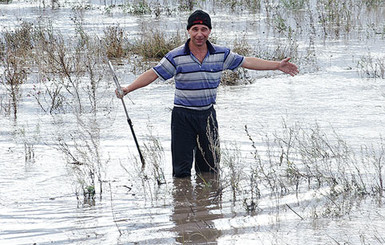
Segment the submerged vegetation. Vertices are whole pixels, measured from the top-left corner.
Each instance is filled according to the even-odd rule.
[[[30,61],[30,57],[32,53],[32,43],[30,29],[32,24],[22,23],[20,27],[14,31],[5,31],[2,36],[3,43],[1,46],[1,61],[0,65],[5,68],[2,77],[2,83],[5,87],[9,98],[9,106],[5,106],[7,112],[11,113],[11,109],[12,107],[14,118],[17,118],[18,102],[21,96],[20,86],[26,81],[29,68],[28,67]]]
[[[369,53],[368,55],[364,56],[363,55],[357,65],[360,73],[362,77],[374,78],[378,78],[385,79],[385,56],[381,57],[374,57]]]
[[[262,150],[257,147],[253,138],[248,132],[247,127],[244,127],[254,149],[253,156],[256,168],[254,170],[256,183],[263,184],[270,194],[279,196],[296,195],[300,207],[302,203],[301,192],[307,192],[313,190],[316,198],[322,200],[323,207],[313,207],[317,212],[313,210],[312,216],[343,216],[352,208],[340,207],[350,200],[358,200],[366,196],[382,198],[384,194],[383,179],[385,174],[383,170],[385,153],[385,146],[383,140],[377,145],[369,146],[362,146],[359,155],[342,139],[336,133],[332,137],[321,131],[318,125],[310,126],[297,124],[290,126],[283,121],[282,128],[271,136],[267,135],[263,136],[262,141],[266,144]]]
[[[0,46],[1,66],[5,68],[2,72],[2,85],[6,87],[8,99],[1,99],[1,111],[17,117],[17,106],[21,96],[19,86],[25,82],[31,69],[38,69],[39,76],[36,93],[33,94],[42,110],[51,113],[62,110],[66,103],[66,92],[78,100],[79,111],[83,109],[78,90],[82,77],[87,76],[92,79],[90,86],[95,89],[95,82],[99,82],[104,78],[93,68],[102,67],[105,63],[105,57],[112,59],[126,59],[136,54],[145,61],[159,59],[170,50],[182,44],[185,37],[178,32],[174,34],[166,34],[159,29],[144,27],[138,37],[130,42],[124,29],[118,25],[106,27],[103,31],[103,36],[100,41],[98,36],[87,33],[78,18],[74,18],[76,33],[75,39],[66,37],[58,30],[53,30],[52,24],[43,22],[33,23],[22,22],[19,27],[12,30],[2,31]],[[317,59],[314,46],[314,38],[321,35],[325,38],[349,35],[354,31],[360,36],[364,29],[367,38],[378,35],[385,36],[385,26],[373,25],[373,20],[368,16],[363,17],[363,9],[372,13],[374,8],[384,7],[382,1],[363,1],[359,0],[339,1],[319,1],[315,4],[311,0],[295,1],[284,0],[276,1],[266,1],[219,1],[223,6],[244,6],[248,8],[255,8],[259,11],[265,10],[265,15],[273,17],[265,19],[267,23],[276,32],[281,41],[277,42],[273,47],[261,44],[252,47],[245,37],[235,39],[232,50],[246,56],[253,55],[261,58],[280,60],[286,57],[293,57],[293,61],[302,67],[302,72],[312,72],[317,70]],[[358,73],[367,77],[384,78],[384,57],[372,57],[370,54],[357,62]],[[138,3],[104,4],[110,8],[133,9],[134,14],[148,14],[150,7],[156,6],[156,16],[169,14],[172,9],[166,6],[162,8],[150,1],[139,1]],[[236,72],[225,72],[222,81],[223,85],[232,85],[253,83],[252,79],[246,70],[240,69]],[[298,37],[309,35],[309,48],[303,52],[298,50]],[[178,6],[188,6],[187,9],[192,9],[200,4],[193,1],[181,1]],[[301,23],[305,20],[308,26]],[[147,66],[144,61],[142,66]]]
[[[168,37],[160,30],[149,30],[144,28],[141,33],[140,38],[136,40],[134,44],[132,44],[131,49],[132,52],[137,54],[146,59],[160,59],[165,55],[171,50],[181,45],[182,43],[182,38],[178,33],[174,36]]]
[[[30,75],[31,70],[37,70],[38,76],[33,85],[34,89],[30,95],[34,97],[41,110],[49,114],[72,113],[78,118],[79,125],[84,125],[80,118],[83,113],[90,113],[96,115],[102,108],[107,108],[109,104],[104,100],[100,100],[106,92],[105,77],[103,70],[107,57],[111,59],[124,59],[137,55],[146,60],[156,60],[162,57],[170,50],[182,44],[184,39],[179,33],[170,36],[158,29],[142,28],[142,32],[133,42],[129,42],[125,30],[118,25],[105,27],[101,38],[86,32],[81,22],[74,17],[75,37],[66,37],[58,30],[54,30],[50,22],[43,22],[31,23],[23,22],[13,30],[6,30],[1,33],[0,49],[2,72],[2,84],[6,89],[8,99],[2,98],[1,105],[1,112],[8,114],[12,113],[17,118],[17,106],[21,96],[20,86],[25,83]],[[363,12],[358,9],[366,8],[370,11],[383,5],[380,1],[360,1],[356,0],[342,1],[317,1],[316,6],[311,0],[293,1],[289,0],[271,1],[219,1],[224,6],[229,6],[233,8],[238,5],[256,9],[261,12],[264,8],[266,16],[275,16],[266,20],[284,41],[273,48],[261,45],[258,49],[249,44],[245,36],[235,39],[233,45],[233,51],[246,56],[254,55],[261,58],[281,60],[286,57],[293,57],[294,61],[305,67],[301,62],[309,62],[308,65],[313,65],[316,58],[310,59],[305,58],[315,53],[302,54],[298,50],[298,36],[323,32],[324,36],[347,34],[354,30],[359,31],[372,22],[356,22]],[[362,76],[384,79],[384,57],[374,57],[370,55],[361,57],[357,64],[358,71]],[[112,4],[104,3],[110,8],[121,8],[137,15],[152,13],[152,1],[139,1],[136,5],[132,3]],[[225,85],[247,84],[253,82],[253,78],[248,74],[247,70],[240,69],[236,72],[225,72],[221,82]],[[190,10],[199,5],[199,1],[180,1],[179,6]],[[304,26],[300,24],[300,16],[310,18],[310,28],[306,31]],[[169,14],[170,8],[161,8],[157,7],[157,17],[161,14]],[[43,6],[58,3],[54,0],[50,3],[43,3]],[[378,30],[374,30],[369,36],[378,35]],[[86,96],[81,96],[82,92],[86,92]],[[284,14],[283,10],[291,10]],[[315,12],[318,17],[312,17]]]
[[[206,1],[177,0],[163,5],[155,1],[105,1],[94,6],[88,2],[48,1],[38,1],[41,8],[63,8],[70,4],[76,18],[73,18],[74,36],[69,36],[52,26],[52,21],[41,19],[33,23],[23,21],[14,28],[3,29],[0,35],[0,74],[3,91],[0,100],[0,114],[18,121],[19,105],[25,98],[32,98],[37,112],[49,116],[57,127],[49,142],[40,142],[54,147],[66,159],[67,169],[74,178],[76,198],[83,196],[83,203],[95,205],[95,196],[99,195],[101,199],[105,192],[105,182],[110,184],[112,215],[121,236],[121,226],[117,222],[126,222],[116,218],[116,208],[112,204],[111,182],[105,176],[111,161],[101,141],[105,118],[113,119],[114,97],[106,62],[108,58],[116,64],[129,64],[129,71],[133,73],[147,69],[170,50],[183,44],[187,36],[178,31],[173,33],[143,23],[138,33],[128,33],[125,26],[117,24],[104,26],[98,35],[88,30],[81,19],[81,11],[100,9],[105,15],[113,15],[114,11],[128,15],[162,17],[172,17],[205,5]],[[383,139],[371,146],[361,145],[356,150],[337,134],[328,135],[317,125],[287,124],[284,119],[281,126],[271,134],[263,132],[254,136],[249,130],[249,125],[244,126],[251,150],[245,155],[237,141],[222,147],[220,167],[216,177],[209,180],[199,175],[199,188],[206,190],[215,190],[209,200],[216,204],[221,201],[231,203],[232,207],[242,207],[236,211],[253,216],[265,209],[270,213],[288,210],[301,220],[345,217],[366,197],[383,203],[385,170],[385,143]],[[215,7],[228,12],[236,10],[238,14],[259,14],[267,29],[262,32],[271,38],[271,44],[260,41],[251,42],[247,33],[221,33],[213,35],[212,42],[220,44],[228,44],[233,51],[242,55],[278,60],[289,57],[300,66],[302,74],[316,72],[320,69],[319,56],[324,55],[316,48],[316,38],[323,41],[355,38],[367,40],[372,39],[385,39],[385,25],[371,14],[377,11],[383,13],[384,2],[379,0],[320,0],[222,0],[215,2]],[[162,142],[150,129],[143,147],[147,164],[146,169],[130,169],[125,163],[121,163],[130,184],[124,186],[131,195],[141,193],[153,203],[162,199],[160,193],[169,191],[167,174],[164,169],[165,156]],[[385,56],[369,52],[354,59],[355,66],[348,68],[355,70],[355,76],[370,79],[385,79]],[[241,68],[234,72],[225,70],[221,82],[222,86],[247,85],[255,82],[256,76]],[[25,162],[34,163],[38,142],[23,139]],[[127,162],[140,166],[138,159],[130,153]],[[32,87],[27,94],[22,87],[26,85]],[[73,123],[69,126],[63,123],[70,118]],[[276,73],[260,73],[264,76],[274,76]],[[24,127],[19,137],[26,138]],[[6,4],[12,1],[0,0],[0,4]],[[266,196],[271,202],[264,204]],[[189,203],[192,214],[194,206]],[[220,36],[228,38],[224,42]]]
[[[179,33],[170,36],[158,29],[143,28],[139,36],[130,42],[124,29],[118,25],[105,27],[102,38],[87,33],[79,19],[74,17],[75,37],[67,38],[60,31],[53,28],[52,23],[40,21],[36,23],[23,22],[16,29],[3,31],[1,36],[0,49],[2,72],[2,84],[6,89],[8,99],[1,98],[1,112],[17,116],[17,110],[21,95],[20,86],[26,82],[31,70],[37,70],[38,75],[31,94],[43,112],[51,114],[58,120],[63,112],[73,114],[77,121],[78,128],[72,136],[73,144],[71,148],[63,137],[58,133],[58,148],[69,157],[72,164],[77,163],[74,168],[76,175],[86,176],[90,181],[80,180],[82,186],[95,186],[95,178],[102,184],[101,168],[104,164],[99,154],[98,129],[89,126],[97,124],[97,114],[102,110],[108,110],[110,103],[103,98],[109,87],[104,84],[105,78],[104,70],[106,58],[120,60],[136,55],[145,60],[156,60],[162,57],[170,50],[182,44],[184,39]],[[380,1],[317,1],[316,6],[309,0],[297,1],[281,0],[277,1],[220,1],[220,5],[234,7],[240,5],[259,11],[264,9],[266,16],[275,16],[266,20],[284,41],[273,48],[261,45],[257,49],[248,43],[245,35],[234,40],[232,51],[247,56],[254,55],[261,58],[281,60],[286,57],[293,57],[294,61],[305,67],[314,65],[317,57],[309,58],[316,53],[301,53],[298,49],[298,36],[310,34],[311,39],[309,45],[313,45],[312,36],[317,32],[322,32],[324,36],[348,34],[354,30],[359,31],[371,22],[356,22],[361,13],[358,9],[366,8],[371,11],[381,5]],[[332,176],[324,177],[317,175],[318,167],[314,170],[308,165],[298,167],[293,160],[288,160],[292,144],[279,147],[287,149],[282,152],[280,167],[284,156],[286,160],[287,172],[296,181],[308,178],[309,183],[314,179],[335,183],[337,178]],[[384,79],[384,57],[373,57],[369,54],[357,63],[358,71],[362,76]],[[222,85],[250,84],[254,80],[244,68],[234,72],[223,72]],[[110,8],[121,8],[127,12],[140,15],[152,13],[152,2],[141,1],[136,5],[132,3],[122,4],[104,4]],[[270,171],[252,169],[250,179],[254,182],[264,174],[273,191],[277,191],[277,183],[281,183],[280,192],[284,192],[281,181],[273,182],[276,177],[270,175],[280,173],[271,166]],[[190,10],[199,4],[192,1],[181,1],[178,6]],[[152,144],[144,146],[150,155],[154,155],[153,151],[161,146],[155,140]],[[156,165],[154,171],[156,181],[164,183],[163,173]],[[156,16],[170,13],[171,8],[162,8],[156,5]],[[238,188],[237,177],[232,176],[229,180],[234,191]],[[308,31],[300,22],[302,18],[310,18]],[[82,118],[84,114],[93,115],[94,120],[89,124]],[[307,149],[297,149],[297,154],[309,153]],[[358,186],[363,193],[371,192],[366,187]],[[330,158],[330,152],[324,152],[323,160]],[[342,157],[340,153],[332,152],[334,161],[337,157]],[[229,163],[230,170],[234,172],[236,164]],[[374,30],[367,36],[377,35],[379,30]],[[305,147],[305,143],[298,141],[298,147]],[[83,170],[79,169],[80,162],[87,167]],[[360,180],[360,175],[349,182]],[[260,163],[259,156],[255,155],[256,160]],[[312,157],[300,155],[302,159]],[[313,134],[308,140],[315,139]],[[321,142],[310,142],[315,145]],[[52,6],[58,2],[51,2]],[[44,7],[50,3],[43,3]],[[316,13],[317,17],[312,16]]]

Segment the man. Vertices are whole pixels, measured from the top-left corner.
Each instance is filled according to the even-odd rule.
[[[234,70],[240,67],[255,70],[279,70],[293,76],[299,72],[297,66],[289,62],[290,58],[280,61],[270,61],[252,57],[246,57],[233,53],[228,48],[211,44],[208,40],[212,28],[210,16],[205,11],[197,10],[189,16],[187,27],[189,38],[185,44],[169,52],[156,66],[140,75],[135,81],[126,87],[122,88],[124,95],[137,89],[148,85],[157,79],[166,80],[175,77],[175,88],[174,107],[172,112],[171,131],[172,137],[171,141],[173,177],[184,177],[191,176],[192,163],[195,159],[195,169],[197,173],[204,172],[216,172],[219,164],[219,152],[218,127],[214,105],[216,101],[217,87],[219,86],[222,71],[227,69]],[[118,97],[122,96],[117,92]]]

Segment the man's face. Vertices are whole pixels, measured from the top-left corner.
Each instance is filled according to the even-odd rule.
[[[195,46],[199,47],[204,46],[211,32],[211,31],[206,25],[196,24],[198,25],[193,25],[188,31],[189,34],[192,42]]]

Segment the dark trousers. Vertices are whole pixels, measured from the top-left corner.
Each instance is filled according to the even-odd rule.
[[[172,112],[171,131],[172,135],[171,144],[172,155],[173,175],[175,177],[184,177],[191,176],[191,171],[193,162],[195,159],[195,170],[197,173],[204,172],[216,172],[218,168],[220,157],[220,151],[218,133],[218,126],[215,109],[212,107],[209,109],[201,111],[177,107],[174,107]]]

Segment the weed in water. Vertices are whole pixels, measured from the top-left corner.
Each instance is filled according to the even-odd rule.
[[[95,195],[96,191],[95,193],[95,186],[89,185],[90,186],[86,186],[84,190],[84,194],[85,198],[89,199],[93,199]]]
[[[232,86],[241,85],[250,84],[254,82],[254,79],[249,75],[248,70],[241,67],[235,71],[227,70],[222,72],[221,81],[221,85],[228,86]]]
[[[342,31],[349,33],[353,28],[353,23],[354,19],[352,15],[352,11],[356,6],[352,0],[347,1],[329,0],[322,0],[317,2],[317,9],[319,17],[320,22],[322,26],[325,36],[332,36],[339,37]]]
[[[221,156],[220,147],[220,143],[218,131],[218,127],[215,122],[213,115],[212,114],[207,118],[206,129],[206,139],[202,139],[198,134],[196,140],[197,144],[197,148],[195,150],[200,152],[200,156],[205,163],[206,163],[208,167],[206,170],[207,172],[211,172],[219,175],[220,171],[220,160]],[[208,147],[206,148],[205,145],[201,145],[203,141],[203,144],[208,144]],[[207,150],[209,152],[204,151],[204,146]],[[197,171],[197,164],[195,168]]]
[[[167,191],[167,184],[166,177],[164,173],[164,151],[163,147],[159,138],[153,135],[152,131],[151,126],[148,126],[149,134],[146,141],[143,146],[143,156],[147,164],[145,168],[141,168],[142,165],[138,158],[130,154],[130,158],[126,164],[121,164],[121,166],[125,172],[129,175],[130,179],[137,180],[133,186],[129,187],[125,186],[130,190],[134,189],[146,199],[149,197],[150,201],[153,202],[161,200],[164,196],[163,191]]]
[[[171,50],[181,45],[182,43],[182,39],[179,33],[176,34],[168,38],[162,31],[158,30],[148,30],[147,28],[143,28],[140,36],[130,48],[131,52],[139,55],[146,59],[158,59],[163,57],[167,53]]]
[[[358,70],[362,77],[374,78],[378,78],[385,79],[385,56],[381,57],[373,57],[369,52],[369,54],[365,56],[361,56],[361,57],[357,64]]]
[[[244,195],[248,195],[243,199],[243,205],[248,214],[254,214],[257,210],[258,212],[258,200],[260,199],[261,193],[258,184],[259,179],[258,177],[258,173],[256,170],[252,169],[251,170],[249,175],[249,179],[246,183],[247,186],[244,187]]]
[[[120,237],[123,233],[118,224],[118,223],[115,211],[114,210],[113,199],[113,195],[111,186],[111,182],[109,182],[110,201],[111,208],[111,212],[113,220],[114,223],[120,235]]]
[[[366,5],[366,7],[371,8],[376,8],[381,6],[384,2],[381,0],[362,0],[362,3]]]
[[[149,14],[153,11],[151,11],[151,6],[145,1],[139,1],[138,3],[128,4],[125,6],[125,10],[129,13],[137,15]]]
[[[241,154],[239,148],[235,144],[231,147],[226,147],[223,152],[221,160],[223,164],[223,167],[221,175],[221,182],[229,184],[224,184],[223,188],[230,186],[232,193],[232,199],[233,203],[237,201],[237,197],[241,190],[241,177],[243,173],[241,165]]]
[[[21,139],[23,143],[24,147],[24,155],[25,163],[34,163],[35,161],[35,146],[38,142],[39,139],[40,129],[39,125],[37,125],[33,136],[28,135],[28,129],[31,127],[24,127],[20,128],[17,132],[18,135]]]
[[[241,67],[235,71],[228,70],[224,71],[223,72],[221,78],[221,84],[226,86],[231,85],[235,85],[250,84],[254,81],[249,74],[247,69]],[[250,56],[252,51],[251,47],[247,41],[245,36],[244,36],[240,39],[235,39],[234,42],[232,51],[241,55],[246,56]]]
[[[57,110],[63,110],[64,106],[78,113],[95,112],[110,104],[105,100],[108,86],[103,87],[102,82],[105,76],[103,71],[104,65],[105,51],[98,38],[89,36],[84,30],[80,22],[76,22],[76,38],[66,41],[60,32],[54,32],[50,23],[46,24],[42,23],[37,26],[34,33],[34,40],[36,44],[36,63],[39,69],[39,81],[44,85],[36,89],[35,97],[43,110],[51,112]],[[85,91],[87,96],[80,96]]]
[[[103,39],[106,51],[106,54],[108,58],[121,58],[125,56],[128,48],[123,45],[127,42],[126,38],[126,34],[125,34],[123,29],[118,26],[108,26],[104,31],[104,39]]]
[[[178,0],[179,4],[178,6],[179,10],[184,11],[192,11],[194,8],[195,3],[193,3],[197,1],[189,0]]]
[[[159,186],[166,183],[163,167],[164,151],[163,147],[159,139],[153,135],[150,127],[148,127],[150,133],[148,137],[148,143],[144,143],[144,155],[146,159],[146,162],[151,163],[146,167],[151,168],[152,174],[151,176],[155,179],[156,182]]]
[[[33,86],[33,88],[30,94],[33,98],[34,97],[39,106],[44,112],[52,114],[57,113],[64,113],[66,109],[64,109],[66,98],[62,93],[63,85],[55,81],[48,81],[52,78],[41,77],[41,83]]]
[[[3,34],[4,39],[2,55],[3,59],[0,59],[0,65],[4,67],[3,79],[1,79],[1,83],[6,89],[7,94],[9,97],[11,102],[11,106],[13,110],[13,115],[15,119],[17,118],[18,102],[21,96],[20,93],[20,86],[27,80],[27,75],[29,71],[27,67],[32,53],[32,44],[31,35],[32,25],[28,23],[23,22],[20,27],[12,31],[5,31]]]
[[[110,159],[103,159],[100,153],[100,128],[98,128],[96,121],[86,121],[79,117],[77,121],[78,127],[72,132],[58,132],[58,136],[56,149],[63,153],[65,155],[72,174],[75,176],[83,192],[83,196],[89,194],[88,187],[92,186],[96,188],[98,184],[99,190],[99,194],[102,195],[103,189],[103,184],[105,172],[105,169]],[[66,143],[70,141],[70,144]]]
[[[280,2],[283,6],[286,9],[295,10],[299,10],[304,8],[306,3],[307,2],[310,0],[280,0]]]
[[[256,197],[263,191],[269,190],[269,194],[275,198],[277,207],[279,207],[281,197],[293,194],[300,200],[304,190],[316,192],[314,196],[318,201],[317,205],[312,204],[313,209],[313,215],[327,217],[341,217],[350,213],[356,202],[369,195],[381,198],[384,192],[383,179],[385,152],[384,144],[381,142],[378,147],[361,147],[361,158],[356,155],[354,150],[334,132],[332,139],[317,126],[303,128],[298,122],[293,126],[288,125],[284,120],[282,130],[274,132],[272,136],[265,135],[262,139],[265,145],[263,156],[252,138],[246,126],[245,129],[254,150],[253,155],[255,163],[251,165],[255,174],[251,176],[249,184],[243,183],[242,189],[257,183],[267,187],[267,189],[254,188]],[[252,195],[244,198],[246,210],[252,210],[253,205],[258,203],[258,199],[251,199]]]

